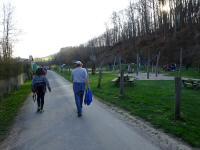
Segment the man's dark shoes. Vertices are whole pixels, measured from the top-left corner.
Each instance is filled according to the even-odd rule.
[[[81,117],[83,115],[80,113],[78,113],[78,117]]]
[[[38,107],[37,112],[40,112],[40,108],[39,109]]]

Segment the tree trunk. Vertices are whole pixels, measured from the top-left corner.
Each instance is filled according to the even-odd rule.
[[[157,56],[156,69],[156,78],[158,75],[158,67],[160,56],[160,50]]]
[[[122,70],[120,70],[120,96],[123,96],[124,94],[124,71]]]
[[[96,67],[95,63],[93,63],[92,68],[92,75],[95,75],[96,73]]]
[[[181,112],[180,108],[181,102],[181,77],[176,77],[175,80],[175,90],[176,96],[175,111],[175,119],[178,120],[181,118]]]
[[[147,78],[148,80],[150,75],[149,74],[150,61],[150,53],[148,49],[148,56],[147,69]]]
[[[100,66],[99,71],[99,76],[97,88],[101,88],[102,75],[102,66]]]
[[[179,57],[180,64],[179,69],[178,76],[181,77],[181,73],[182,63],[182,47],[180,50],[180,59]]]
[[[120,67],[120,96],[123,96],[124,94],[124,73],[121,62],[121,55],[119,59]]]
[[[115,71],[116,59],[116,58],[115,56],[113,67],[113,71]]]
[[[136,73],[138,77],[139,71],[139,54],[137,52],[137,68]]]
[[[200,63],[198,67],[198,71],[200,74]]]

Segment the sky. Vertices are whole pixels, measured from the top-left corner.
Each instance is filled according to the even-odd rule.
[[[10,1],[14,9],[13,19],[15,26],[20,32],[17,37],[17,42],[15,42],[13,50],[13,55],[16,57],[28,58],[30,54],[34,57],[42,57],[57,53],[62,47],[71,46],[77,46],[81,44],[85,43],[92,38],[97,36],[101,34],[105,31],[105,23],[109,21],[113,11],[118,11],[123,9],[128,6],[129,0],[3,0],[6,2]]]

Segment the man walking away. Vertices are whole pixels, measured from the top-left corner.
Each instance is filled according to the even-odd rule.
[[[37,112],[43,112],[44,98],[46,90],[46,85],[48,88],[49,92],[51,92],[51,88],[47,79],[43,74],[43,68],[38,68],[36,72],[36,77],[35,75],[32,81],[32,91],[37,94],[37,101],[38,107]]]
[[[76,68],[72,70],[72,75],[73,87],[75,99],[75,101],[77,109],[78,117],[81,117],[82,115],[82,110],[83,98],[86,85],[86,84],[88,81],[88,76],[87,72],[85,68],[82,68],[83,65],[81,61],[78,61],[74,62],[76,66]]]

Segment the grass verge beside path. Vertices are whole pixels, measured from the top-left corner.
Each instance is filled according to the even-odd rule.
[[[181,103],[182,121],[174,121],[175,94],[174,81],[157,81],[159,80],[151,81],[137,81],[135,86],[125,88],[125,96],[120,98],[119,93],[119,87],[116,86],[110,81],[117,76],[116,75],[107,73],[103,74],[102,85],[101,89],[97,88],[98,79],[98,75],[90,75],[90,81],[93,94],[105,101],[115,105],[128,111],[132,114],[140,117],[152,123],[156,127],[162,129],[166,132],[179,137],[191,145],[195,147],[200,147],[200,113],[199,109],[200,105],[200,90],[195,90],[183,88],[182,91],[182,99]],[[70,78],[70,74],[71,73],[67,72],[58,73],[63,76],[69,80]]]
[[[31,81],[28,81],[17,90],[12,92],[5,97],[5,98],[0,101],[0,141],[4,140],[7,135],[8,135],[10,127],[11,127],[14,120],[20,108],[24,102],[31,91],[30,86],[31,88]]]

